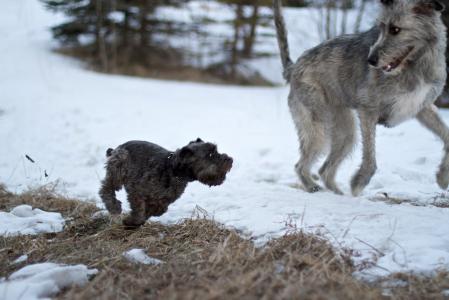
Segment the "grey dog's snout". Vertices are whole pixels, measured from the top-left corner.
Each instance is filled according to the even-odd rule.
[[[377,67],[377,66],[379,62],[379,56],[377,54],[373,54],[368,57],[368,62],[371,66],[376,67]]]

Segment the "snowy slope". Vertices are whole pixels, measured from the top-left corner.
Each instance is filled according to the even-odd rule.
[[[103,75],[83,70],[78,63],[50,52],[52,44],[48,27],[56,21],[54,16],[46,12],[36,0],[6,1],[0,13],[1,50],[0,63],[0,108],[3,112],[0,117],[0,179],[13,191],[20,191],[26,187],[61,180],[60,188],[72,196],[98,200],[97,192],[102,176],[105,150],[131,139],[150,140],[173,150],[198,137],[218,143],[219,149],[235,157],[235,166],[225,185],[211,189],[199,184],[191,184],[185,193],[160,220],[168,223],[190,216],[196,204],[205,209],[219,221],[246,231],[262,242],[271,237],[281,235],[295,225],[308,231],[325,233],[336,246],[351,247],[359,253],[357,260],[379,258],[377,266],[364,271],[380,275],[402,270],[429,271],[441,266],[449,268],[449,210],[431,205],[435,200],[448,201],[436,185],[434,175],[441,158],[442,145],[428,132],[412,121],[390,130],[380,128],[378,134],[378,172],[362,197],[338,196],[326,192],[310,195],[294,187],[297,181],[293,168],[298,156],[298,144],[287,106],[288,88],[247,88],[149,80]],[[361,160],[359,148],[340,170],[338,181],[348,194],[348,181]],[[412,204],[392,205],[376,196],[380,193],[413,200]],[[25,153],[35,160],[34,164],[25,158]],[[442,112],[445,119],[449,122],[449,112]]]

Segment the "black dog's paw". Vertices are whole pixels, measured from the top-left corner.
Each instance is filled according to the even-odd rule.
[[[137,220],[129,216],[122,221],[122,223],[125,228],[126,229],[131,230],[136,229],[143,225],[145,222],[146,221],[138,220]]]
[[[107,208],[111,215],[120,215],[122,212],[121,202],[117,201],[117,203],[115,203],[109,207]]]

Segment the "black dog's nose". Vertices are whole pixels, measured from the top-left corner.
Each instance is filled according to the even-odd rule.
[[[376,55],[371,55],[370,57],[369,55],[368,62],[369,64],[374,67],[377,67],[379,61],[379,57]]]
[[[233,164],[233,159],[231,157],[227,156],[226,156],[224,160],[224,163],[227,169],[230,170],[232,168]]]

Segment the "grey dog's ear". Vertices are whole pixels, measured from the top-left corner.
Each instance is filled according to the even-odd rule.
[[[380,1],[383,5],[388,6],[392,4],[393,4],[394,0],[380,0]]]
[[[433,11],[437,11],[439,12],[444,11],[445,7],[440,1],[436,0],[423,0],[418,3],[413,9],[413,11],[417,14],[426,15],[430,16],[435,12]]]
[[[434,0],[433,2],[434,8],[436,11],[440,11],[441,12],[445,10],[445,5],[439,1],[438,0]]]

